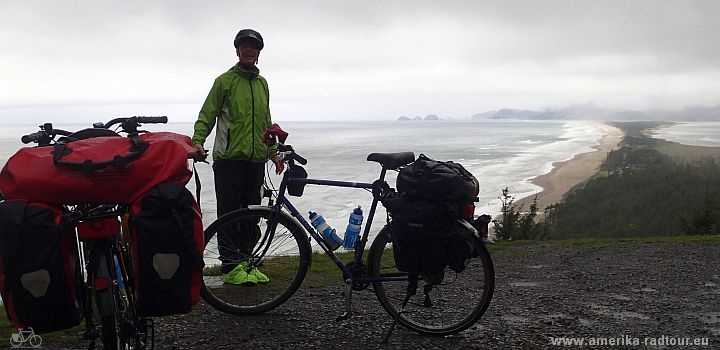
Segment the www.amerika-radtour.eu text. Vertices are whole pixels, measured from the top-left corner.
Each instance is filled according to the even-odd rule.
[[[615,337],[549,337],[549,344],[555,346],[709,346],[709,338],[697,337],[676,337],[663,335],[659,337],[634,337],[627,335]]]

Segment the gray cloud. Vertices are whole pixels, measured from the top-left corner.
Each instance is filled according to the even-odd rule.
[[[323,0],[288,2],[217,1],[207,4],[194,1],[58,2],[13,0],[0,3],[0,113],[39,105],[126,104],[179,104],[196,107],[180,117],[193,119],[214,78],[236,61],[231,43],[236,30],[246,27],[257,28],[265,37],[267,45],[260,58],[260,70],[270,80],[274,115],[294,118],[385,117],[432,114],[466,117],[478,112],[506,107],[538,108],[590,102],[613,108],[679,108],[685,105],[720,103],[720,35],[720,1],[648,1],[558,1],[373,1],[351,2]]]

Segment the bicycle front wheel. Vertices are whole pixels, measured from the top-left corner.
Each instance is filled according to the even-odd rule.
[[[117,284],[112,282],[117,280],[112,248],[112,244],[109,239],[93,241],[90,252],[91,266],[92,270],[90,275],[92,279],[95,306],[100,320],[101,330],[101,336],[104,349],[121,349],[122,343],[120,336],[121,322],[119,290]]]
[[[203,273],[203,283],[201,294],[206,302],[220,311],[237,315],[249,315],[263,313],[280,305],[290,298],[302,282],[310,265],[311,253],[309,238],[304,229],[289,215],[282,213],[278,220],[274,220],[273,207],[254,207],[234,211],[220,217],[205,230],[205,267]],[[265,281],[255,278],[255,268],[267,277]],[[248,274],[254,276],[243,279]]]
[[[404,309],[402,305],[406,297],[410,281],[408,274],[397,269],[393,255],[391,231],[386,225],[377,235],[370,249],[368,257],[368,275],[380,278],[373,284],[375,292],[383,308],[402,325],[409,329],[425,335],[440,336],[455,334],[470,327],[484,314],[490,303],[494,288],[494,269],[490,255],[485,246],[481,245],[478,257],[471,259],[464,272],[458,273],[446,267],[443,281],[439,284],[430,284],[420,279],[416,294],[410,298]]]

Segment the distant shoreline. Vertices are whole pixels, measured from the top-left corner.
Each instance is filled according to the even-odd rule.
[[[605,133],[598,141],[598,145],[594,146],[595,151],[577,154],[571,160],[553,163],[553,168],[550,172],[531,179],[532,183],[543,188],[537,195],[538,212],[542,213],[547,206],[555,204],[561,201],[571,188],[593,176],[597,172],[611,150],[616,149],[624,136],[624,132],[620,129],[605,123],[599,123],[592,125]],[[523,210],[528,210],[536,195],[530,196],[518,199],[516,202],[518,209],[521,205]]]

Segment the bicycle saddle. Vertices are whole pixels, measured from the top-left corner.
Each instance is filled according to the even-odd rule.
[[[410,163],[414,161],[415,157],[413,152],[399,152],[395,153],[372,153],[367,156],[367,161],[372,161],[377,162],[381,164],[383,168],[389,169],[393,170]]]

